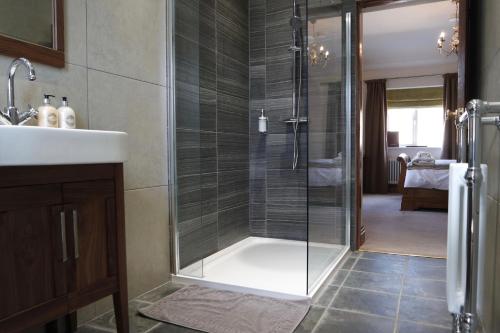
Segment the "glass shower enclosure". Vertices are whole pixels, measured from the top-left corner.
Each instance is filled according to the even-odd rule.
[[[250,290],[258,292],[311,296],[349,250],[352,189],[351,53],[351,30],[350,13],[343,1],[301,0],[167,0],[168,77],[169,110],[171,197],[172,267],[175,279]]]

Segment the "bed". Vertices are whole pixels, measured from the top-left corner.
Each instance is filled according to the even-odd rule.
[[[400,164],[401,170],[398,185],[399,192],[402,193],[401,211],[410,211],[420,209],[437,209],[448,210],[448,176],[449,164],[456,161],[450,160],[436,160],[436,166],[432,167],[412,167],[410,164],[410,159],[408,155],[403,153],[398,156],[398,160]]]
[[[342,206],[344,201],[344,187],[345,183],[343,163],[341,156],[331,159],[314,159],[309,162],[308,175],[309,201],[311,205],[322,206]]]

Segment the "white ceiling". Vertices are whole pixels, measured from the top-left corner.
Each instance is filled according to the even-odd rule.
[[[447,36],[447,45],[451,34],[452,28],[455,23],[453,19],[455,12],[455,5],[449,0],[435,2],[395,8],[386,7],[381,10],[363,13],[363,30],[364,34],[363,49],[363,63],[365,71],[385,71],[412,68],[420,68],[424,71],[432,67],[434,72],[441,67],[444,69],[457,64],[457,55],[447,57],[440,55],[436,47],[438,37],[441,31],[445,31]]]

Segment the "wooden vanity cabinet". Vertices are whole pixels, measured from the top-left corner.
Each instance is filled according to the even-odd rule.
[[[128,332],[128,324],[124,216],[123,169],[121,164],[23,167],[0,167],[0,332],[21,332],[32,327],[38,327],[109,295],[113,295],[118,332]]]

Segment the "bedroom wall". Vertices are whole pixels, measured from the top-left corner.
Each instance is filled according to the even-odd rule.
[[[482,288],[481,294],[483,299],[479,306],[480,312],[480,318],[483,324],[485,333],[500,332],[500,177],[500,132],[493,126],[484,127],[482,148],[483,162],[488,164],[488,222],[487,226],[489,238],[483,242],[487,252],[484,257],[486,261],[483,272],[485,277],[481,282]],[[500,14],[500,2],[496,0],[485,0],[481,1],[472,1],[473,13],[471,26],[475,28],[472,40],[475,45],[471,46],[473,61],[473,84],[471,84],[473,97],[491,101],[500,101],[500,38],[500,22],[498,18]]]

